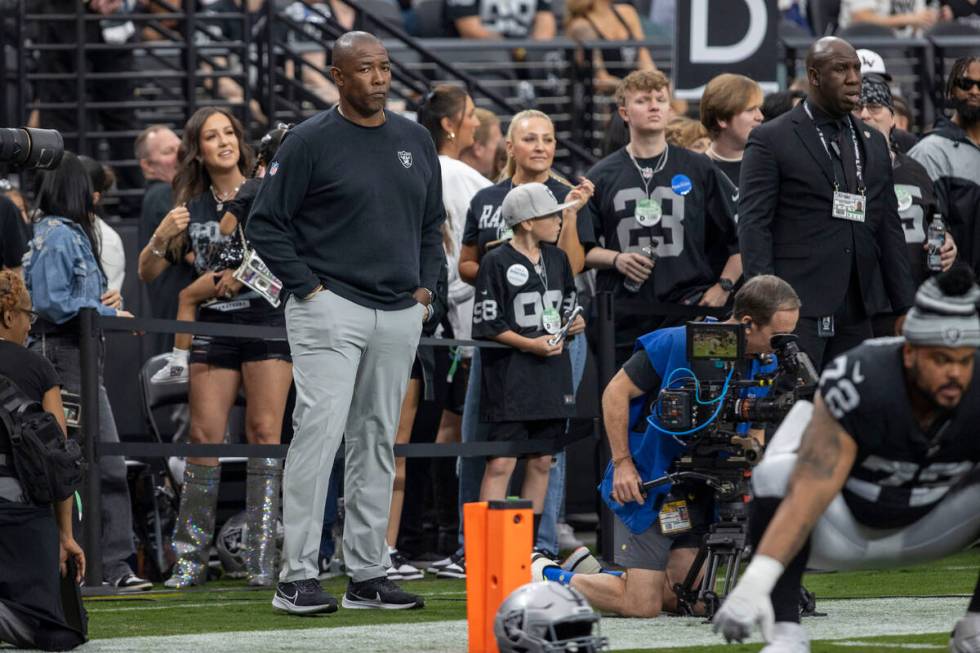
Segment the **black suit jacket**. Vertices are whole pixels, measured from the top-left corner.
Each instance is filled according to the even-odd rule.
[[[745,277],[773,273],[790,283],[802,300],[801,316],[816,317],[834,315],[845,300],[853,262],[856,266],[864,305],[868,316],[893,310],[903,312],[911,306],[915,293],[894,188],[891,162],[884,137],[873,128],[850,116],[862,145],[863,172],[866,186],[866,222],[860,223],[832,218],[833,165],[801,103],[789,112],[751,132],[741,167],[738,233]]]

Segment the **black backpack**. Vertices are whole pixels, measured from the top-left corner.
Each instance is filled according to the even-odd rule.
[[[10,444],[14,471],[26,495],[34,504],[48,504],[62,501],[73,495],[83,478],[85,465],[81,449],[76,441],[67,439],[55,417],[43,409],[41,404],[30,399],[7,377],[0,375],[0,427],[5,433]]]

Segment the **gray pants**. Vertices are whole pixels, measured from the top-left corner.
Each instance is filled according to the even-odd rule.
[[[104,580],[113,583],[124,575],[132,572],[127,561],[135,552],[133,536],[132,512],[125,460],[123,456],[106,456],[99,459],[98,465],[101,485],[101,552]],[[77,343],[69,339],[45,337],[31,342],[30,348],[45,357],[52,363],[65,390],[77,394],[81,393],[80,354]],[[108,395],[102,381],[101,359],[100,355],[99,392],[99,442],[119,443],[119,437]],[[76,522],[76,540],[81,541],[81,535]]]
[[[287,582],[318,577],[317,562],[329,477],[336,451],[345,435],[345,523],[343,543],[344,561],[355,582],[384,576],[390,562],[385,541],[394,475],[394,437],[421,330],[424,308],[419,304],[403,310],[384,311],[365,308],[324,289],[308,301],[290,298],[285,306],[287,333],[292,354],[295,386],[294,435],[285,464],[283,518],[285,530],[280,581]]]

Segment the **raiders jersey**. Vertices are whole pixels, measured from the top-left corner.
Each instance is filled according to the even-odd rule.
[[[501,216],[501,206],[506,195],[514,186],[510,178],[499,183],[480,190],[474,195],[467,213],[462,240],[463,245],[476,245],[481,258],[486,254],[488,244],[501,241],[507,228]],[[559,202],[563,201],[572,187],[550,176],[545,183]]]
[[[624,147],[600,161],[585,175],[595,184],[595,193],[577,217],[579,238],[586,250],[597,245],[620,252],[643,253],[643,248],[652,247],[657,260],[653,273],[635,294],[623,287],[625,277],[614,269],[600,270],[596,278],[597,291],[613,291],[617,297],[673,303],[695,303],[706,289],[717,282],[727,258],[738,251],[734,200],[738,191],[706,156],[672,146],[668,152],[665,168],[653,175],[648,184],[649,197],[659,204],[662,216],[654,226],[642,226],[635,216],[637,201],[648,197],[643,177]],[[658,159],[637,159],[640,168],[656,169]],[[639,327],[639,335],[646,332],[645,327]]]
[[[564,316],[574,307],[576,300],[574,280],[566,255],[556,246],[541,243],[541,257],[537,266],[508,243],[491,250],[481,261],[476,287],[473,318],[473,337],[487,340],[509,330],[529,339],[557,331],[549,316]],[[573,413],[574,402],[568,353],[546,358],[514,349],[485,348],[481,352],[481,420],[487,422],[536,420],[570,417]]]
[[[450,32],[458,36],[455,26],[455,21],[469,16],[479,16],[484,27],[500,34],[506,38],[530,38],[537,12],[552,12],[551,0],[448,0],[446,4],[445,16]]]
[[[911,409],[902,357],[903,338],[884,338],[868,341],[836,359],[824,370],[820,382],[820,393],[829,411],[857,443],[857,457],[842,493],[855,518],[862,524],[876,528],[897,528],[913,523],[934,507],[980,460],[980,440],[977,436],[977,426],[980,422],[980,383],[974,378],[956,409],[938,418],[926,433],[922,430]]]
[[[906,155],[898,153],[895,158],[893,168],[895,191],[898,198],[900,216],[909,254],[911,269],[916,286],[920,285],[930,274],[926,263],[927,253],[924,248],[928,226],[933,216],[939,209],[933,184],[926,170],[917,162]]]

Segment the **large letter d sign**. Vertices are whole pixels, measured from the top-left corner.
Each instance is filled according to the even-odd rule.
[[[766,0],[716,0],[716,6],[721,2],[731,3],[744,2],[749,12],[749,29],[740,41],[732,45],[722,46],[712,46],[708,44],[708,25],[710,0],[691,0],[691,44],[690,59],[691,63],[709,64],[734,63],[750,58],[763,44],[767,31],[767,15]]]

